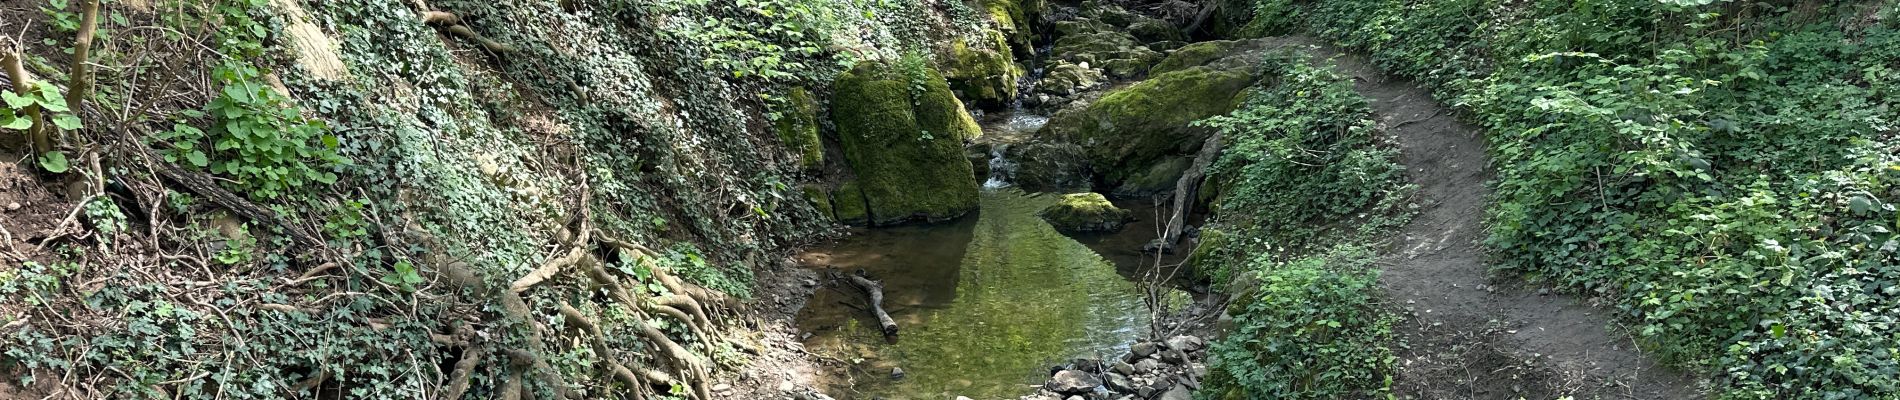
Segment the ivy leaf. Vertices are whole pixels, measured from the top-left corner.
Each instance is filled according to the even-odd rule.
[[[49,172],[57,174],[69,171],[69,164],[65,155],[60,151],[53,151],[47,153],[41,157],[39,161],[42,168]]]

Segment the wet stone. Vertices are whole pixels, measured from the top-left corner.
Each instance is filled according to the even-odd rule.
[[[1072,370],[1065,370],[1055,374],[1044,387],[1050,391],[1063,394],[1084,394],[1092,392],[1097,387],[1102,386],[1101,380],[1083,372]]]

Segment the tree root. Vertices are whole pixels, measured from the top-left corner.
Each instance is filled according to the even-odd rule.
[[[463,24],[461,19],[457,14],[446,12],[425,9],[420,10],[424,23],[469,41],[475,42],[491,53],[502,54],[513,53],[517,51],[514,47],[482,36]]]
[[[632,371],[615,360],[613,349],[607,344],[601,331],[597,325],[591,321],[578,310],[565,302],[559,304],[560,312],[568,323],[586,334],[596,354],[606,365],[612,375],[630,388],[637,388],[642,385],[641,380]]]
[[[462,357],[456,364],[449,378],[450,385],[444,390],[442,400],[460,400],[471,384],[470,380],[474,369],[480,363],[484,353],[482,348],[471,346],[464,349]]]

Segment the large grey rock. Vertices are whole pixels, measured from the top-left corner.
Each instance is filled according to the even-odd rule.
[[[1063,370],[1055,374],[1045,385],[1044,389],[1063,394],[1084,394],[1089,393],[1103,384],[1101,380],[1084,372],[1073,370]]]
[[[1117,361],[1111,365],[1110,369],[1115,372],[1125,375],[1130,375],[1134,374],[1134,369],[1132,365],[1126,362]]]
[[[1104,385],[1110,391],[1122,393],[1131,393],[1135,389],[1132,381],[1127,377],[1122,374],[1112,372],[1105,375]]]
[[[1132,358],[1137,359],[1145,358],[1159,350],[1157,344],[1152,342],[1140,342],[1131,346]]]

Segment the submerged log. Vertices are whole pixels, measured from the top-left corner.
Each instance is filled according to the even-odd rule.
[[[864,277],[858,274],[851,274],[848,279],[868,295],[871,310],[878,319],[881,330],[886,337],[895,337],[898,332],[898,327],[894,320],[885,310],[882,306],[883,296],[883,289],[881,283]]]

